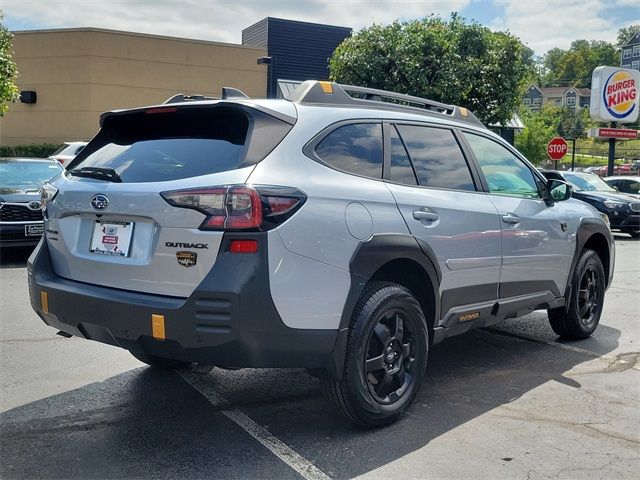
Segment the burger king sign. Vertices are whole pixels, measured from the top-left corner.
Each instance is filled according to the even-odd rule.
[[[592,83],[590,107],[590,115],[595,120],[607,122],[611,121],[622,123],[634,122],[638,119],[640,90],[640,72],[636,70],[604,66],[594,69],[592,76]]]

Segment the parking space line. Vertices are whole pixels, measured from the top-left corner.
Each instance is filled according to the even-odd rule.
[[[623,364],[630,363],[625,360],[606,354],[602,354],[570,345],[561,343],[554,341],[538,338],[522,334],[517,334],[492,327],[484,328],[484,330],[490,333],[517,338],[547,345],[553,347],[571,351],[589,356],[593,358],[596,358],[611,362],[615,362]],[[634,365],[629,368],[640,370],[640,366]]]
[[[273,453],[290,467],[307,480],[330,480],[330,477],[316,467],[308,460],[303,457],[241,411],[232,407],[229,401],[219,394],[207,380],[206,376],[189,371],[182,371],[178,374],[190,385],[200,393],[216,408],[221,408],[220,412],[239,426]]]

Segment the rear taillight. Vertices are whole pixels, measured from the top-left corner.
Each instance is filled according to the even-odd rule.
[[[268,230],[280,224],[290,217],[306,201],[306,196],[300,191],[285,187],[235,186],[201,188],[166,192],[162,192],[161,196],[174,207],[194,209],[208,215],[199,228],[203,230],[248,230],[259,231]]]

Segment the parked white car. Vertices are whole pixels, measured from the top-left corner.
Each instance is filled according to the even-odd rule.
[[[640,176],[630,176],[627,175],[623,176],[614,176],[603,178],[606,183],[620,192],[640,198]]]
[[[57,160],[62,166],[66,167],[82,150],[86,146],[88,142],[64,142],[65,145],[48,157],[51,159]]]

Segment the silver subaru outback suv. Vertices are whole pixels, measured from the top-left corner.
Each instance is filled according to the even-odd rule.
[[[254,100],[233,89],[224,89],[220,99],[175,98],[163,105],[103,113],[99,132],[66,170],[42,188],[46,233],[27,263],[31,305],[44,322],[64,336],[77,336],[125,348],[144,363],[165,368],[207,367],[300,367],[321,378],[326,397],[344,417],[359,425],[376,426],[393,422],[409,407],[419,388],[431,346],[447,337],[546,308],[553,331],[565,339],[585,339],[597,328],[614,265],[614,243],[606,222],[593,207],[571,198],[571,188],[560,180],[547,180],[511,146],[483,126],[469,110],[416,97],[326,82],[308,81],[299,86],[288,100]]]

